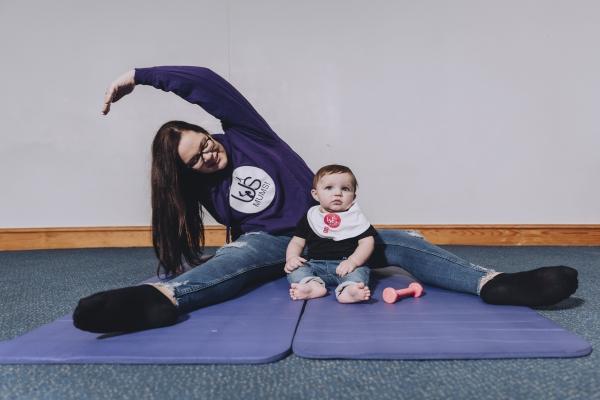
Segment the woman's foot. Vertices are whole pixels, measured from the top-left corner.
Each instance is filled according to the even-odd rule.
[[[341,303],[354,303],[369,300],[371,294],[368,286],[361,282],[355,284],[349,285],[344,288],[338,296],[337,300]]]
[[[316,298],[324,296],[328,292],[324,285],[314,280],[305,283],[292,283],[289,292],[292,300],[302,300]]]
[[[82,330],[97,333],[124,332],[143,330],[171,325],[177,321],[178,312],[176,307],[169,298],[156,288],[150,285],[141,285],[96,293],[80,300],[73,314],[73,322],[76,327]]]
[[[514,273],[501,273],[485,284],[480,291],[480,296],[486,303],[495,304],[528,306],[532,307],[553,305],[567,298],[575,292],[578,286],[578,271],[572,268],[563,266],[544,267],[529,271]]]

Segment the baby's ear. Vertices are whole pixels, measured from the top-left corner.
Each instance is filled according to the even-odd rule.
[[[311,192],[311,194],[313,198],[315,201],[319,201],[318,196],[317,198],[317,193],[316,189],[312,189]]]

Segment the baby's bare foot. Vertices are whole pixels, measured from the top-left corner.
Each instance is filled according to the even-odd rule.
[[[354,284],[345,287],[338,297],[338,301],[341,303],[354,303],[369,300],[371,294],[369,289],[364,283],[361,282]]]
[[[324,296],[327,291],[324,285],[321,284],[313,280],[306,283],[301,284],[297,283],[292,283],[289,292],[292,300],[299,300],[310,299]]]

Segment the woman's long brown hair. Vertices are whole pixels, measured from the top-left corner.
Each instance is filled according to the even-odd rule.
[[[177,152],[183,130],[208,134],[208,132],[199,126],[180,121],[171,121],[164,124],[158,131],[153,141],[152,148],[151,187],[152,217],[152,236],[154,250],[159,261],[157,273],[164,271],[166,275],[175,275],[183,272],[183,259],[189,266],[199,265],[204,246],[204,235],[202,210],[199,200],[199,190],[198,183],[194,184],[194,172],[187,171]]]

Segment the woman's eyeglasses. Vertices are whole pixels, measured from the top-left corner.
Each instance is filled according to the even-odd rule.
[[[190,169],[194,169],[194,166],[200,161],[199,167],[195,169],[201,168],[204,162],[204,155],[213,151],[214,143],[212,138],[208,137],[200,146],[198,153],[191,158],[186,164],[186,167]]]

